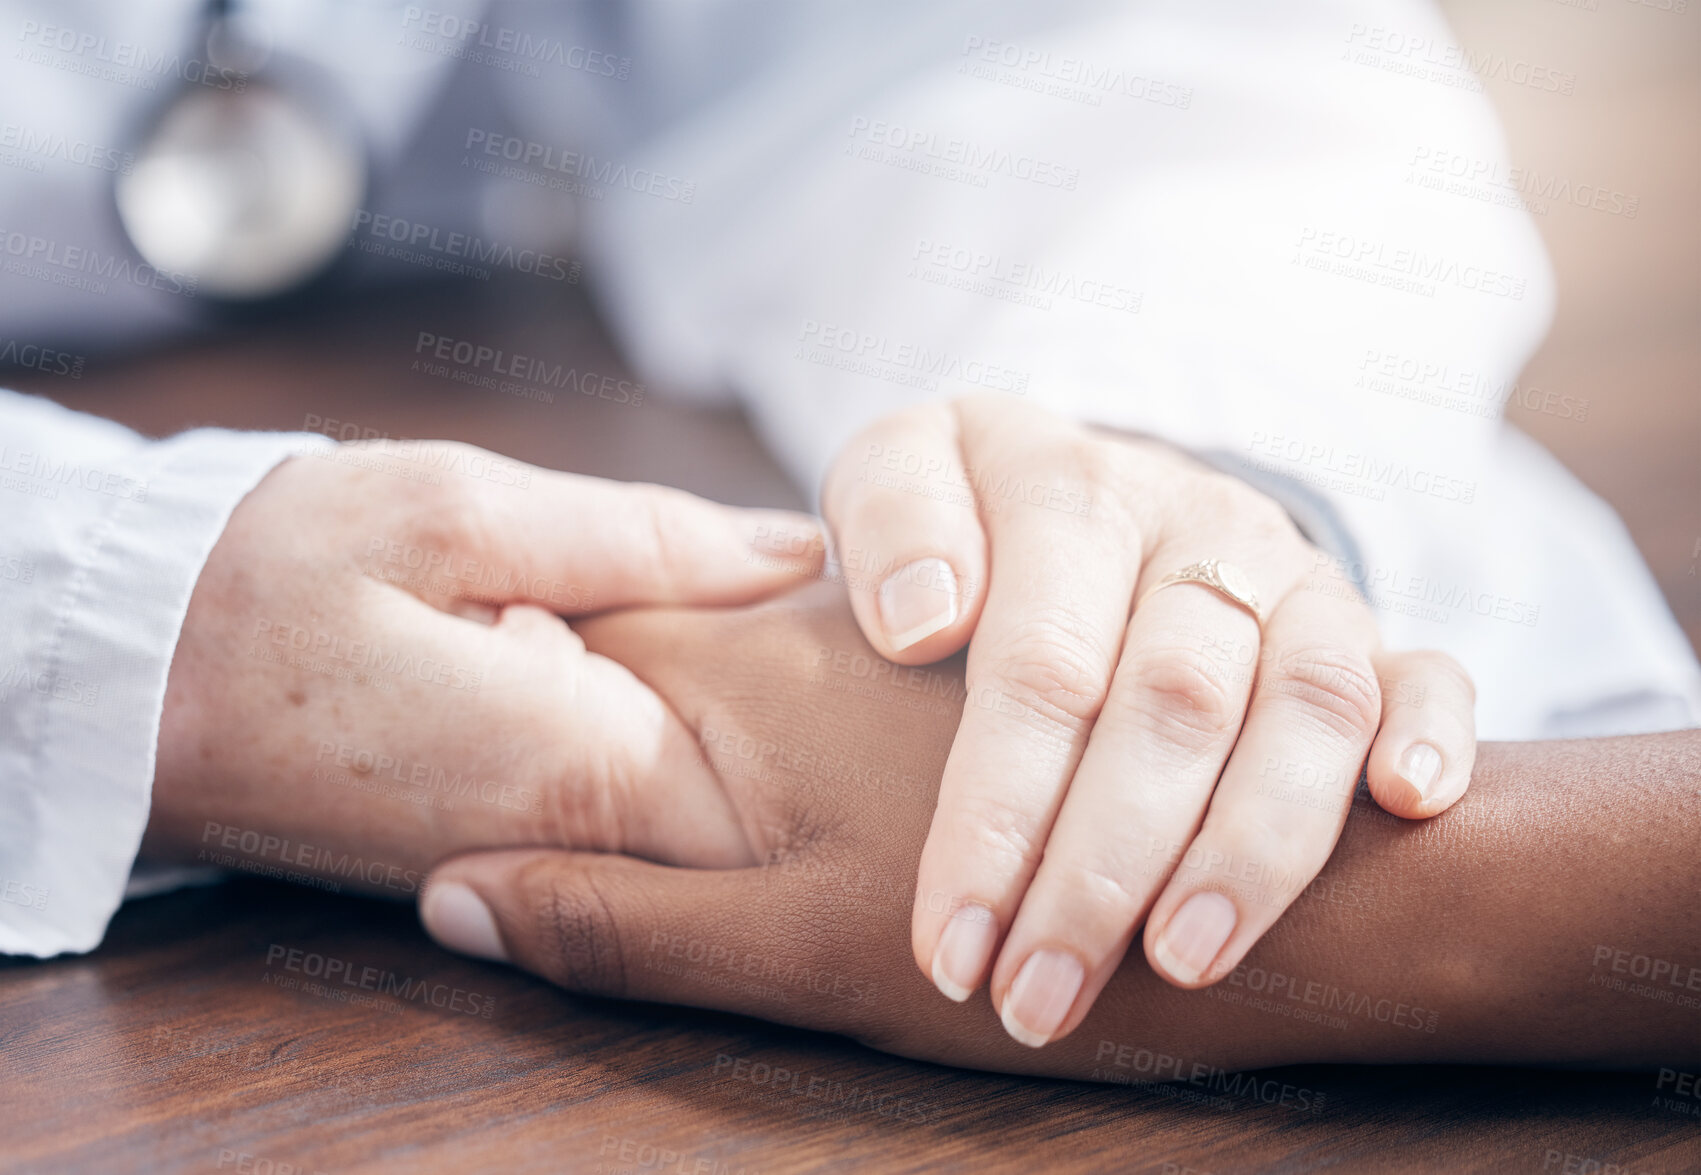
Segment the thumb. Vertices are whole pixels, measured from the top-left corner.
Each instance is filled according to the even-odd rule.
[[[843,974],[823,961],[828,949],[811,950],[807,939],[763,933],[787,899],[772,869],[706,870],[672,868],[624,857],[549,850],[512,850],[465,855],[443,864],[428,878],[420,903],[422,923],[438,944],[456,952],[512,963],[570,991],[614,998],[689,1005],[834,1030],[848,1028],[860,1007],[876,999],[873,977]]]
[[[967,642],[981,611],[987,563],[987,544],[971,476],[962,463],[955,419],[948,404],[928,404],[881,420],[845,447],[829,473],[823,489],[823,512],[833,532],[854,614],[866,638],[883,657],[905,665],[929,664],[952,654]]]
[[[810,516],[789,511],[730,507],[677,489],[535,469],[524,487],[481,484],[465,504],[465,517],[439,518],[433,525],[454,562],[438,576],[442,594],[497,605],[528,602],[565,616],[641,604],[729,605],[756,600],[818,573],[825,553],[820,524]]]

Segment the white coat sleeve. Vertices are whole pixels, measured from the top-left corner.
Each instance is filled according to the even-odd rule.
[[[0,952],[42,956],[94,948],[123,897],[148,815],[157,741],[169,667],[194,583],[234,506],[279,460],[330,442],[300,435],[198,430],[155,442],[109,421],[71,412],[43,399],[0,391],[0,697],[0,911]]]
[[[1345,569],[1378,610],[1388,645],[1448,649],[1476,675],[1485,738],[1593,734],[1688,725],[1701,713],[1701,670],[1616,517],[1566,472],[1501,423],[1502,405],[1514,396],[1586,425],[1587,395],[1521,386],[1518,376],[1551,319],[1554,281],[1526,204],[1585,201],[1592,214],[1634,214],[1634,201],[1512,167],[1479,75],[1491,74],[1563,103],[1576,82],[1559,64],[1465,51],[1425,0],[1317,0],[1275,7],[1248,0],[1149,3],[777,5],[633,0],[619,25],[632,79],[580,101],[534,102],[537,150],[553,145],[551,122],[581,111],[577,155],[551,155],[581,189],[583,244],[609,317],[645,376],[661,390],[743,398],[763,435],[807,490],[857,428],[918,399],[1001,391],[1082,419],[1144,432],[1316,490],[1359,542]]]

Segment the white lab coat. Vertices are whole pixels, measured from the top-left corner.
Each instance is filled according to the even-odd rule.
[[[1480,735],[1503,740],[1692,726],[1701,712],[1701,669],[1613,512],[1498,415],[1518,373],[1548,327],[1554,295],[1550,269],[1514,187],[1497,122],[1437,11],[1419,0],[960,3],[638,0],[566,6],[323,4],[260,0],[247,6],[278,48],[310,56],[339,77],[385,181],[377,212],[429,228],[576,252],[632,361],[654,387],[676,395],[741,399],[778,458],[811,491],[841,443],[869,420],[921,398],[999,390],[1080,418],[1164,436],[1260,478],[1306,485],[1353,537],[1353,562],[1392,646],[1445,648],[1478,682]],[[0,757],[0,950],[44,955],[93,947],[121,898],[144,824],[166,673],[192,585],[233,504],[303,437],[198,433],[158,444],[22,397],[0,398],[6,510],[0,513]],[[201,6],[180,0],[110,6],[16,1],[0,7],[8,58],[0,84],[0,344],[85,350],[199,327],[197,302],[138,279],[79,289],[66,251],[124,256],[109,207],[112,165],[121,166],[140,112],[175,87],[180,64],[137,68],[138,48],[180,49]]]

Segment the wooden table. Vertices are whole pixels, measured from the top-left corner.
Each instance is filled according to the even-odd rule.
[[[1496,1069],[1310,1067],[1268,1076],[1323,1095],[1308,1111],[1179,1086],[1109,1087],[981,1075],[894,1059],[841,1040],[720,1015],[574,998],[515,972],[456,958],[432,946],[410,908],[246,879],[133,903],[119,913],[105,946],[85,958],[0,964],[0,1171],[227,1171],[253,1175],[367,1171],[581,1171],[617,1175],[730,1175],[793,1171],[1140,1171],[1159,1172],[1434,1170],[1584,1173],[1701,1171],[1701,1097],[1666,1099],[1653,1074],[1587,1075]],[[37,382],[35,389],[159,434],[197,423],[298,429],[316,415],[396,435],[457,437],[545,465],[673,483],[744,504],[801,504],[736,414],[650,401],[637,408],[591,399],[550,404],[457,385],[413,368],[419,330],[489,341],[544,338],[585,365],[617,366],[583,308],[496,289],[362,299],[361,307],[90,367],[82,379]],[[308,989],[311,973],[334,962],[353,973],[370,966],[410,996],[348,1003]],[[871,1090],[847,1108],[788,1093],[815,1077]],[[775,1067],[805,1076],[800,1085],[771,1078]]]
[[[0,1073],[7,1094],[0,1167],[8,1171],[360,1172],[599,1172],[603,1175],[728,1175],[794,1171],[1195,1171],[1424,1170],[1504,1172],[1579,1171],[1585,1158],[1636,1172],[1691,1172],[1701,1167],[1701,1121],[1657,1106],[1653,1074],[1598,1076],[1503,1069],[1306,1067],[1267,1075],[1326,1095],[1320,1113],[1201,1093],[1186,1086],[1114,1087],[980,1075],[885,1057],[849,1042],[722,1015],[572,998],[518,973],[452,957],[429,944],[408,907],[245,880],[132,904],[121,912],[105,945],[91,957],[0,968]],[[395,974],[405,988],[446,994],[363,1008],[274,984],[315,964],[284,965],[289,948]],[[733,1075],[736,1060],[870,1088],[899,1110],[839,1109]],[[489,1019],[447,1007],[455,988],[493,1003]]]

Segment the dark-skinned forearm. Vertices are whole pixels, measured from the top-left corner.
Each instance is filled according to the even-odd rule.
[[[1694,1065],[1701,1054],[1701,958],[1694,917],[1701,885],[1701,826],[1695,797],[1701,785],[1701,733],[1686,733],[1558,743],[1486,744],[1481,749],[1471,790],[1457,808],[1430,822],[1410,823],[1385,814],[1362,796],[1325,871],[1230,979],[1205,991],[1183,992],[1160,981],[1134,951],[1097,1009],[1073,1036],[1036,1053],[1010,1046],[991,1021],[973,1050],[989,1067],[1128,1081],[1185,1077],[1190,1066],[1235,1069],[1302,1061],[1372,1062],[1457,1061],[1599,1066]]]

